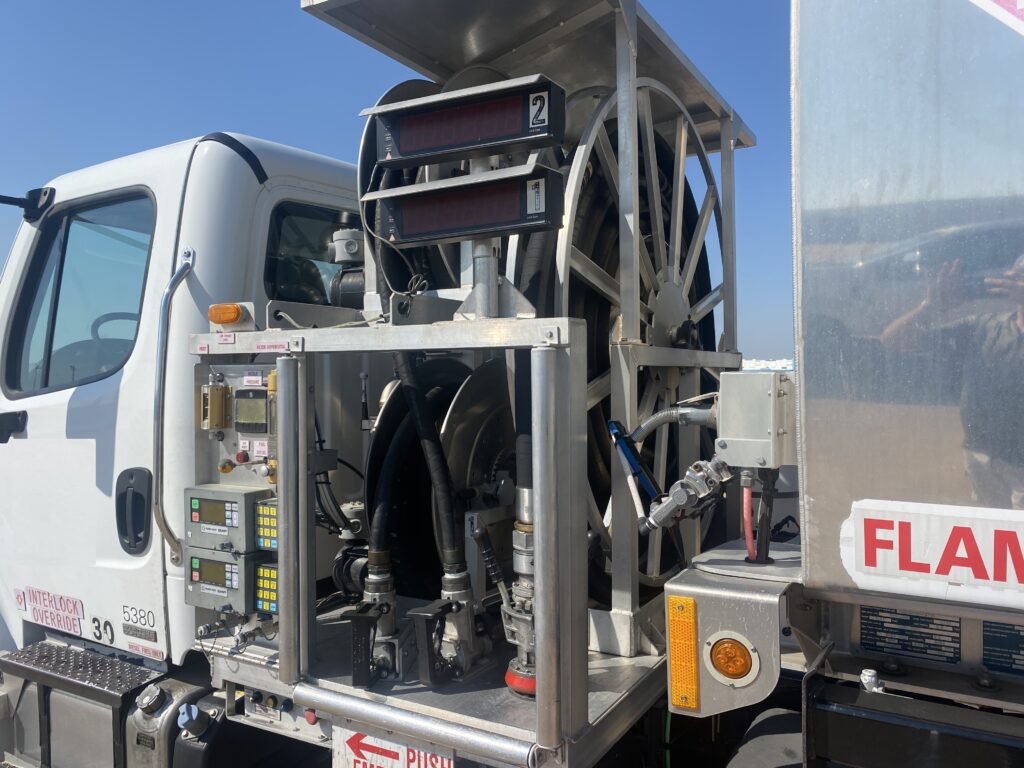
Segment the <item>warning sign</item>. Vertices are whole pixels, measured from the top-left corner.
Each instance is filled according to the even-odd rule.
[[[335,728],[333,734],[334,766],[343,766],[347,768],[454,768],[454,758],[450,755],[444,755],[369,735],[365,733]]]
[[[81,600],[73,597],[50,592],[45,590],[28,587],[26,590],[28,610],[31,621],[60,631],[81,636],[82,632],[82,622],[84,618],[84,606]]]

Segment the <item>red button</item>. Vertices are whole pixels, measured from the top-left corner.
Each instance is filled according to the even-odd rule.
[[[243,464],[249,462],[250,458],[248,451],[240,451],[236,453],[235,460],[237,464]]]
[[[199,579],[199,572],[197,571],[192,571],[191,577],[193,582],[194,581],[198,581]]]
[[[304,717],[306,721],[309,725],[316,725],[319,720],[317,715],[314,709],[306,709],[304,713]]]
[[[191,513],[191,518],[193,522],[199,522],[199,513],[195,511]]]

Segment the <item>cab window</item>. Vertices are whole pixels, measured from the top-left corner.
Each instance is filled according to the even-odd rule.
[[[130,356],[136,336],[155,219],[155,206],[148,196],[140,195],[71,210],[51,217],[43,227],[16,309],[8,342],[5,377],[8,390],[29,393],[65,388],[101,378],[119,369]]]
[[[315,304],[330,304],[330,284],[342,267],[334,263],[330,249],[333,233],[342,226],[342,211],[299,202],[282,202],[275,207],[271,215],[265,273],[265,287],[269,299]]]

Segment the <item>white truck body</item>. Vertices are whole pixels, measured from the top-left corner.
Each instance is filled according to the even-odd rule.
[[[27,272],[44,255],[38,252],[50,226],[74,211],[140,194],[152,202],[155,215],[140,297],[122,299],[130,305],[141,298],[137,332],[131,320],[114,321],[122,338],[135,340],[124,364],[84,383],[38,391],[14,391],[6,383],[0,390],[0,412],[26,411],[28,428],[0,447],[0,486],[4,487],[5,509],[0,519],[0,618],[18,647],[34,641],[49,627],[159,663],[180,663],[194,643],[194,613],[180,598],[184,590],[182,569],[171,564],[159,532],[153,527],[145,553],[130,556],[120,547],[115,520],[115,482],[125,468],[152,466],[157,331],[161,296],[183,248],[195,251],[194,271],[174,297],[171,310],[166,375],[164,497],[176,509],[185,487],[194,481],[193,366],[186,347],[189,334],[208,330],[206,307],[221,300],[267,301],[264,281],[265,255],[272,210],[284,200],[357,211],[354,168],[346,163],[269,142],[238,136],[268,178],[262,185],[244,156],[218,140],[195,139],[133,155],[58,177],[47,185],[56,190],[54,206],[38,221],[21,225],[0,281],[0,321],[7,349]],[[104,310],[66,281],[61,296],[74,321],[89,322]],[[93,289],[140,265],[119,263],[116,256],[90,261],[91,275],[86,287]],[[180,514],[167,516],[177,538],[182,538]],[[75,340],[90,339],[88,327]]]

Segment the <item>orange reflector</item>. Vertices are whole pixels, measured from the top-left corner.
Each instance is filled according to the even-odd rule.
[[[668,595],[667,600],[667,623],[669,668],[669,688],[670,704],[676,708],[695,710],[699,709],[699,655],[697,639],[696,610],[695,598],[675,595]]]
[[[710,652],[711,663],[720,674],[731,679],[738,679],[746,677],[751,671],[753,663],[751,654],[747,647],[738,640],[730,638],[723,638],[714,644]]]
[[[241,321],[244,316],[244,310],[241,305],[234,303],[212,304],[208,309],[208,317],[209,321],[216,324],[225,325],[233,324]]]

